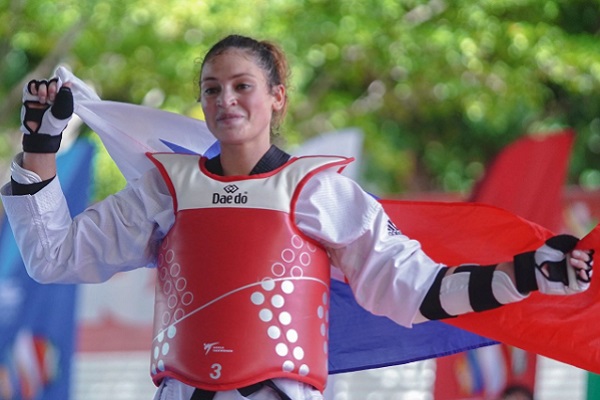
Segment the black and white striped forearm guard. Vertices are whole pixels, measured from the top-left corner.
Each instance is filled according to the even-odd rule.
[[[478,312],[493,309],[503,305],[521,300],[527,296],[519,293],[508,275],[501,271],[496,270],[496,266],[463,265],[456,268],[451,273],[449,268],[443,268],[438,274],[433,284],[426,295],[420,307],[420,312],[425,319],[432,320],[437,320],[450,318],[473,311]]]

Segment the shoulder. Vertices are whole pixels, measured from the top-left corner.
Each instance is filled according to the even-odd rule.
[[[316,195],[333,199],[340,201],[355,201],[359,199],[368,203],[377,203],[376,199],[362,188],[356,181],[338,172],[334,169],[326,169],[317,174],[308,181],[303,189],[302,196],[307,196],[311,197]]]
[[[306,233],[327,246],[334,247],[352,242],[368,228],[382,209],[380,203],[372,196],[361,188],[354,180],[332,171],[325,171],[314,176],[305,186],[299,195],[295,214],[298,227]]]

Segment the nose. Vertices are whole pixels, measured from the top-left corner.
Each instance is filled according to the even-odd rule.
[[[223,89],[219,95],[217,99],[217,105],[220,106],[224,107],[232,105],[234,105],[237,103],[237,99],[234,92],[231,90],[227,89]]]

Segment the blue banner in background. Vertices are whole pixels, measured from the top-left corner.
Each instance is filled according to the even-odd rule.
[[[75,349],[75,305],[76,285],[61,285],[57,284],[41,285],[32,280],[27,274],[11,230],[5,216],[2,216],[2,224],[0,228],[0,400],[44,400],[69,399],[72,357]],[[72,215],[80,213],[89,204],[91,188],[91,162],[94,152],[94,146],[86,140],[78,139],[70,149],[57,158],[59,178]]]

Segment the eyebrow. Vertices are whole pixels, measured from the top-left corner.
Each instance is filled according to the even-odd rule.
[[[228,78],[229,79],[234,79],[245,76],[255,77],[253,74],[245,72],[237,74],[236,74]],[[214,81],[219,80],[215,77],[207,76],[209,77],[206,77],[202,78],[201,82],[210,81]]]

